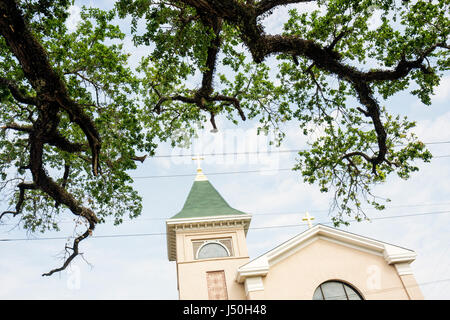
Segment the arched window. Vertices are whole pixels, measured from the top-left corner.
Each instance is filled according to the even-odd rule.
[[[328,281],[321,284],[315,291],[313,296],[313,300],[364,300],[359,293],[349,285],[345,283],[338,281]]]
[[[226,257],[230,256],[230,254],[228,250],[224,245],[217,241],[209,241],[205,243],[198,249],[197,254],[197,259],[204,259],[211,258]]]

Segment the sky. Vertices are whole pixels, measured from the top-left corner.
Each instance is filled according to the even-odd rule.
[[[0,227],[0,239],[17,239],[16,241],[0,242],[0,299],[178,299],[175,262],[168,262],[165,232],[165,220],[180,211],[194,180],[196,164],[190,157],[163,157],[168,155],[221,152],[241,152],[254,151],[257,145],[267,146],[266,137],[256,137],[256,123],[251,121],[236,127],[218,118],[219,133],[214,134],[203,130],[191,150],[173,149],[163,144],[154,158],[147,158],[132,175],[135,181],[134,186],[143,198],[143,211],[140,217],[116,227],[109,223],[96,226],[95,235],[81,243],[82,257],[78,257],[68,270],[47,278],[40,275],[61,264],[61,253],[67,238],[73,233],[73,218],[69,215],[65,216],[60,231],[43,234],[31,234],[15,227],[14,220],[6,220]],[[450,293],[450,160],[450,134],[448,124],[450,120],[450,74],[446,74],[437,90],[430,106],[425,106],[407,93],[400,94],[388,100],[387,104],[392,112],[408,115],[409,119],[417,121],[416,133],[428,146],[435,157],[429,164],[419,163],[420,171],[406,181],[391,176],[386,183],[376,187],[375,194],[392,199],[384,212],[378,212],[368,209],[366,214],[374,220],[356,223],[341,229],[414,250],[418,257],[411,266],[426,299],[450,299]],[[315,218],[315,223],[327,223],[331,220],[328,212],[331,196],[320,192],[318,186],[305,184],[298,173],[288,170],[294,166],[296,153],[281,152],[270,154],[237,156],[233,157],[206,156],[201,166],[210,181],[232,207],[254,215],[246,238],[250,257],[254,258],[307,229],[301,219],[307,210]],[[295,124],[289,124],[284,128],[287,137],[278,150],[294,150],[306,147],[305,139]],[[280,27],[280,19],[265,21],[273,31]],[[131,59],[134,64],[146,50],[137,49]],[[95,5],[109,7],[110,1],[96,1]],[[286,14],[286,8],[276,12],[280,16]],[[125,44],[131,46],[130,38],[126,37]],[[89,1],[75,1],[78,6]],[[75,20],[78,8],[74,6]],[[56,239],[38,240],[43,237]],[[243,174],[236,171],[251,171]],[[128,31],[124,24],[123,30]]]

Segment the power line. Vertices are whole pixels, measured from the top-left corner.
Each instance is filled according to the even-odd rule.
[[[217,172],[207,173],[208,176],[219,175],[236,174],[259,173],[270,172],[289,171],[293,171],[293,168],[279,168],[277,169],[269,169],[251,170],[235,171],[221,172]],[[184,174],[162,175],[141,176],[137,176],[131,177],[133,179],[147,179],[164,178],[187,177],[191,177],[196,176],[196,172],[191,174]],[[442,158],[446,158],[450,157],[450,155],[439,155],[441,156],[437,156],[433,157],[433,159]]]
[[[154,236],[162,236],[167,234],[165,231],[160,233],[142,233],[128,234],[106,235],[95,235],[89,238],[114,238],[131,237]],[[449,211],[442,211],[428,212],[412,214],[392,216],[371,218],[369,221],[374,220],[378,220],[391,219],[412,217],[430,215],[441,214],[445,214],[450,213],[450,209]],[[22,238],[4,239],[0,239],[0,242],[27,241],[31,241],[54,240],[66,240],[76,238],[72,236],[70,237],[56,237],[34,238]],[[300,223],[302,224],[279,225],[256,227],[249,227],[249,230],[262,230],[267,229],[280,228],[299,227],[308,226],[308,223]],[[322,224],[327,224],[331,225],[335,223],[328,221],[318,223]],[[353,220],[349,220],[346,222],[354,222],[358,221],[354,219]]]
[[[418,283],[415,285],[405,286],[408,288],[419,286],[423,286],[437,283],[446,282],[450,281],[450,278],[443,278],[445,279],[441,279],[430,281]],[[374,292],[377,293],[383,291],[389,291],[395,289],[395,287],[391,287],[391,288],[382,289],[378,291]],[[396,287],[399,288],[404,288],[402,287]]]
[[[386,208],[386,210],[398,208],[404,208],[430,206],[435,206],[450,205],[450,202],[428,202],[430,203],[411,204],[407,204],[393,205]],[[289,211],[287,212],[262,212],[250,213],[254,216],[268,216],[273,215],[280,216],[287,215],[304,214],[304,212],[296,211]],[[123,219],[122,222],[133,222],[152,221],[156,221],[167,220],[169,217],[162,217],[144,218],[138,217],[134,219]],[[330,209],[313,209],[306,211],[313,213],[319,213],[330,212]],[[58,224],[63,223],[75,223],[75,218],[70,220],[61,220],[57,222]],[[17,225],[17,223],[1,223],[0,226],[6,226]],[[370,210],[368,211],[374,210],[379,211],[374,208],[363,208],[363,210]],[[113,222],[115,219],[106,219],[105,222]]]
[[[386,208],[386,210],[398,208],[411,207],[435,206],[450,205],[450,202],[433,202],[435,203],[419,204],[397,205],[390,206]],[[287,215],[304,214],[304,212],[296,211],[289,211],[287,212],[262,212],[250,213],[254,216],[266,216],[275,215],[280,216]],[[129,221],[133,222],[148,221],[167,220],[169,217],[155,217],[151,218],[126,219],[122,221],[130,222]],[[329,212],[329,209],[314,209],[312,210],[307,210],[308,212],[313,213],[320,213]],[[377,210],[374,208],[365,208],[362,210]],[[65,221],[70,223],[73,221]],[[423,215],[423,212],[418,214]],[[112,219],[108,221],[113,221]]]
[[[207,173],[208,176],[215,175],[233,174],[250,173],[270,172],[287,171],[292,171],[292,168],[282,168],[278,169],[272,169],[252,170],[239,171],[219,172]],[[192,174],[184,174],[164,175],[143,176],[141,177],[131,177],[134,179],[139,179],[160,178],[164,178],[179,177],[196,176],[196,172]]]
[[[442,144],[449,144],[450,142],[450,141],[438,141],[436,142],[429,142],[423,143],[427,145]]]
[[[304,151],[308,149],[288,149],[286,150],[267,150],[255,151],[233,152],[211,153],[201,153],[200,156],[217,156],[238,155],[242,155],[261,154],[282,153],[291,153],[295,152]],[[174,154],[170,155],[169,154],[165,155],[155,155],[150,158],[162,158],[183,157],[194,157],[199,155],[197,154]]]
[[[367,221],[378,220],[392,219],[403,218],[421,216],[429,215],[442,214],[446,214],[450,213],[450,211],[437,211],[435,212],[428,212],[412,214],[400,215],[393,216],[379,217],[371,218]],[[260,229],[279,228],[291,227],[308,226],[307,222],[302,224],[281,225],[273,226],[268,226],[258,227],[248,228],[251,229],[256,230]],[[319,222],[319,224],[325,224],[332,225],[335,223],[328,221],[324,221],[326,222]],[[348,220],[345,222],[358,222],[358,220],[354,219],[350,219],[352,220]]]
[[[233,152],[211,153],[201,153],[200,156],[215,156],[236,155],[243,155],[258,154],[285,153],[289,153],[305,151],[309,149],[288,149],[286,150],[269,150],[253,151]],[[194,157],[199,155],[197,154],[167,154],[163,155],[155,155],[150,158],[161,158],[190,157]],[[423,143],[426,145],[447,144],[450,144],[450,141],[437,141],[435,142],[429,142]],[[399,146],[405,146],[403,145],[396,145]],[[450,156],[449,155],[444,157]]]

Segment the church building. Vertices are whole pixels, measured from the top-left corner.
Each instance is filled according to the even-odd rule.
[[[311,225],[311,219],[308,215],[304,220],[308,221],[310,228],[254,259],[250,259],[246,243],[246,237],[252,216],[230,207],[208,180],[199,167],[195,180],[182,210],[174,216],[166,221],[168,255],[169,261],[176,261],[179,299],[220,299],[241,300],[286,299],[319,300],[338,299],[342,300],[377,299],[424,299],[410,266],[416,257],[415,251],[320,224]]]

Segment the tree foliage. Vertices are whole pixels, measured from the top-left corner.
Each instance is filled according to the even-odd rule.
[[[249,118],[258,121],[262,130],[276,131],[276,144],[285,137],[281,129],[286,122],[294,122],[305,135],[316,137],[307,151],[301,151],[294,169],[300,172],[306,182],[319,184],[323,192],[333,192],[337,213],[333,218],[336,224],[346,222],[347,217],[363,219],[362,205],[367,202],[379,209],[384,208],[370,190],[393,172],[403,179],[418,170],[415,160],[430,161],[431,154],[413,133],[415,123],[395,115],[385,101],[399,92],[407,91],[427,105],[443,73],[449,69],[449,1],[339,0],[324,1],[290,0],[117,0],[112,11],[83,7],[80,22],[75,30],[68,30],[66,23],[71,2],[67,0],[0,0],[0,125],[0,159],[1,191],[12,190],[9,210],[2,213],[20,217],[24,227],[33,231],[59,228],[56,221],[61,212],[68,210],[86,222],[86,231],[75,238],[62,267],[49,271],[46,275],[63,270],[78,253],[78,243],[92,234],[96,224],[111,214],[119,224],[125,214],[136,217],[141,212],[141,199],[132,186],[129,171],[136,168],[136,161],[144,161],[146,155],[153,155],[159,141],[171,141],[173,131],[181,129],[193,134],[199,120],[217,130],[215,117],[224,116],[236,124]],[[148,53],[135,71],[127,66],[128,53],[122,45],[125,35],[119,27],[120,18],[131,19],[131,32],[135,46],[147,47]],[[281,6],[290,7],[289,16],[277,16],[284,23],[281,34],[271,34],[264,24]],[[375,15],[380,16],[380,23],[374,27],[370,22]]]

